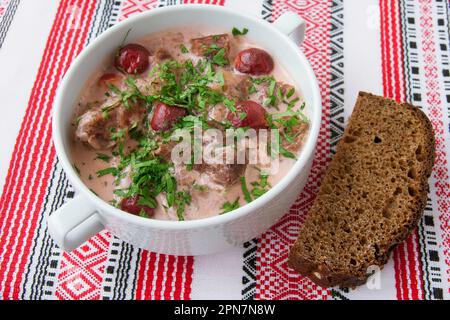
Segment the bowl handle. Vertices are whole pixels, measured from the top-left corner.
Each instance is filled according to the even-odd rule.
[[[104,227],[96,210],[90,202],[82,196],[76,196],[76,197],[62,206],[48,217],[47,222],[49,233],[58,246],[67,251],[71,251],[78,247],[83,243],[99,232],[104,229]]]
[[[305,39],[306,23],[299,15],[293,12],[288,11],[282,14],[278,19],[274,21],[273,25],[279,30],[286,35],[298,45],[301,45]]]

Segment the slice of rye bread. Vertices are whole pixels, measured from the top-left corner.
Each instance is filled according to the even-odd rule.
[[[388,99],[361,92],[345,132],[337,147],[337,151],[328,169],[317,196],[297,240],[290,253],[289,266],[319,285],[325,287],[337,286],[352,287],[365,283],[368,276],[367,272],[369,265],[382,267],[386,263],[393,248],[408,237],[412,230],[416,227],[425,207],[429,190],[428,181],[434,161],[434,134],[430,121],[420,109],[408,104],[400,104]]]

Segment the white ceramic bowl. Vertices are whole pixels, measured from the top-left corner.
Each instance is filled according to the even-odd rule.
[[[261,234],[285,214],[305,185],[311,166],[319,131],[321,116],[321,102],[319,90],[315,76],[307,60],[298,47],[303,39],[305,27],[304,21],[294,13],[286,13],[272,24],[259,19],[216,6],[200,5],[184,5],[158,9],[137,15],[107,30],[87,47],[72,64],[60,85],[53,110],[53,138],[57,154],[65,172],[76,190],[78,195],[48,217],[49,232],[58,245],[68,251],[73,250],[101,230],[106,229],[119,238],[134,245],[154,252],[178,255],[200,255],[221,251],[249,240]],[[307,113],[311,121],[310,132],[300,156],[294,166],[286,176],[266,194],[247,205],[227,214],[194,221],[164,221],[147,219],[125,213],[99,198],[87,188],[75,172],[68,154],[68,148],[70,139],[70,125],[75,105],[83,86],[88,78],[117,47],[121,43],[126,32],[131,29],[128,39],[130,42],[151,33],[174,27],[188,26],[211,26],[215,29],[231,30],[234,26],[240,29],[244,27],[249,29],[248,38],[271,53],[277,63],[281,63],[294,80],[304,96]]]

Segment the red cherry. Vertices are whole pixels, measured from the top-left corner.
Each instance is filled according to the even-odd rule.
[[[187,113],[186,109],[178,107],[168,105],[162,102],[158,102],[154,110],[153,116],[150,123],[152,129],[156,131],[165,131],[171,129],[174,122],[176,122],[179,118],[184,117]]]
[[[144,47],[140,45],[136,44],[129,44],[120,48],[115,60],[115,65],[118,70],[125,72],[129,74],[139,74],[144,72],[148,68],[149,64],[149,58],[150,54],[148,50]]]
[[[139,204],[139,202],[140,196],[132,196],[134,197],[130,197],[122,199],[120,203],[120,206],[122,210],[135,215],[140,215],[142,210],[146,213],[148,217],[150,217],[154,215],[155,209],[149,207],[145,205]]]
[[[266,118],[266,110],[259,104],[253,101],[242,101],[238,102],[236,107],[237,111],[236,113],[229,113],[227,118],[231,123],[234,127],[248,127],[256,129],[267,128],[268,124]]]
[[[265,51],[260,49],[254,48],[249,48],[239,52],[235,59],[235,69],[242,73],[254,75],[261,75],[268,74],[272,72],[274,67],[274,62],[271,56]]]

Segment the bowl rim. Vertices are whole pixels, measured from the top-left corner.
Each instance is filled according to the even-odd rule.
[[[217,226],[240,218],[256,211],[277,196],[291,184],[293,180],[308,162],[309,158],[314,156],[320,128],[322,108],[320,91],[316,77],[308,61],[303,53],[292,40],[265,20],[219,6],[196,4],[188,4],[180,6],[172,6],[159,8],[141,13],[127,19],[108,29],[86,46],[73,62],[67,71],[58,89],[52,111],[52,136],[57,156],[69,180],[73,185],[76,191],[80,192],[85,198],[93,204],[100,216],[105,215],[111,215],[132,224],[136,224],[150,228],[168,230],[183,230]],[[80,62],[100,45],[103,40],[111,34],[120,30],[131,28],[134,23],[140,20],[150,19],[155,15],[169,14],[176,11],[190,11],[188,10],[224,12],[238,17],[243,20],[250,20],[264,28],[269,29],[284,40],[285,44],[297,53],[297,57],[302,63],[302,67],[311,81],[312,91],[312,104],[308,107],[312,108],[310,119],[311,126],[307,139],[297,160],[285,176],[262,196],[243,206],[226,214],[193,220],[180,221],[149,219],[129,214],[113,206],[93,193],[83,182],[76,172],[71,163],[63,142],[62,110],[64,91],[68,89],[68,84],[75,74]]]

